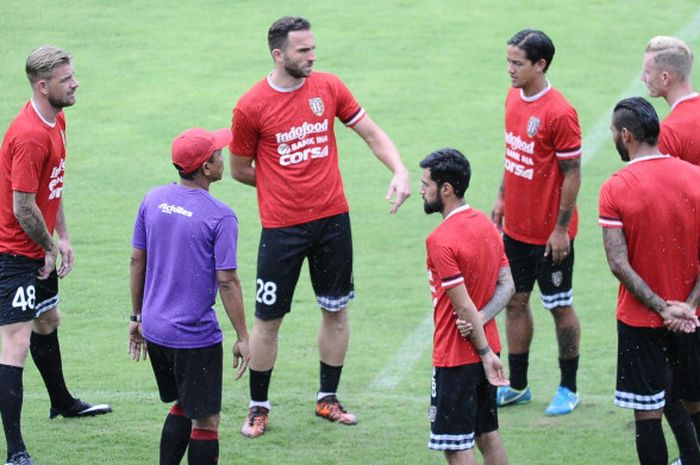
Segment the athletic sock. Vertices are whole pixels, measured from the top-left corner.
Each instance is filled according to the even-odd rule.
[[[700,412],[690,415],[690,417],[693,423],[695,428],[695,432],[697,440],[700,444]]]
[[[636,429],[636,448],[640,465],[668,465],[668,453],[665,439],[662,427],[661,419],[652,419],[648,420],[635,421]]]
[[[667,401],[664,407],[664,414],[669,425],[674,435],[679,451],[681,462],[685,465],[700,465],[700,451],[696,436],[695,428],[687,411],[684,406],[682,401],[679,400],[675,401]]]
[[[171,408],[165,420],[162,431],[160,446],[160,465],[176,465],[180,464],[188,445],[192,428],[192,424],[191,420],[187,418],[179,404],[174,404]]]
[[[254,402],[264,402],[268,401],[268,393],[271,377],[272,369],[264,371],[257,371],[249,368],[249,384],[251,400]]]
[[[320,388],[319,392],[329,393],[333,393],[337,392],[343,366],[330,366],[321,361],[320,364]]]
[[[63,373],[62,362],[57,330],[47,335],[41,335],[32,331],[30,347],[32,358],[40,373],[47,389],[51,404],[53,408],[60,411],[68,409],[74,405],[75,400],[69,392],[66,386]]]
[[[7,450],[8,458],[16,453],[27,450],[21,434],[21,414],[23,399],[23,368],[19,367],[0,364],[0,409],[7,445]]]
[[[528,385],[527,374],[529,363],[529,352],[523,352],[525,353],[515,354],[509,353],[508,355],[510,375],[510,387],[516,390],[524,390]]]
[[[193,428],[191,434],[188,451],[188,465],[216,465],[218,462],[219,448],[219,439],[218,432],[204,429]]]
[[[577,385],[576,381],[579,362],[579,356],[569,359],[559,359],[559,363],[561,374],[561,378],[560,385],[567,388],[571,391],[575,393],[577,392]]]

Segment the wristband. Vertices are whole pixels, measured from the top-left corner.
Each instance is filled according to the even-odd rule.
[[[139,323],[142,321],[141,314],[134,314],[130,315],[130,321]]]
[[[488,344],[484,348],[480,349],[476,349],[476,351],[479,356],[483,356],[489,353],[491,350]]]

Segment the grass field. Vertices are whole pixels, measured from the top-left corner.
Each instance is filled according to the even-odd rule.
[[[700,50],[700,11],[694,1],[627,0],[614,1],[424,1],[404,0],[336,2],[288,1],[88,1],[4,0],[0,23],[0,127],[4,130],[31,93],[22,68],[33,47],[49,42],[73,53],[80,86],[77,105],[67,110],[69,153],[64,200],[77,259],[74,272],[61,283],[62,345],[68,387],[85,400],[113,403],[114,414],[80,421],[48,420],[48,399],[36,369],[29,361],[25,375],[24,434],[37,465],[156,464],[160,429],[167,407],[158,400],[150,366],[127,358],[128,264],[132,223],[141,198],[150,187],[177,179],[168,157],[171,138],[188,127],[226,128],[237,98],[272,68],[266,45],[266,29],[279,15],[296,14],[310,17],[317,42],[317,69],[339,74],[372,117],[392,136],[412,174],[414,194],[393,218],[383,198],[390,176],[352,130],[338,129],[342,168],[353,219],[357,300],[351,305],[352,339],[339,395],[361,418],[359,426],[348,428],[322,422],[312,415],[319,368],[315,342],[319,316],[307,277],[303,276],[280,336],[280,353],[271,388],[272,416],[268,435],[251,442],[238,434],[248,403],[247,380],[235,383],[232,370],[226,372],[220,464],[441,464],[444,456],[427,450],[430,372],[431,308],[425,269],[424,239],[440,219],[423,215],[417,163],[426,153],[443,146],[456,146],[469,156],[474,172],[467,200],[479,209],[490,210],[503,167],[503,104],[509,81],[506,73],[505,41],[523,27],[541,28],[551,36],[558,50],[548,76],[578,110],[585,140],[584,180],[579,199],[580,233],[576,242],[575,301],[582,323],[580,409],[563,419],[542,415],[559,379],[552,322],[533,294],[536,326],[530,374],[534,397],[531,405],[501,411],[501,431],[512,465],[636,464],[632,413],[613,407],[616,283],[607,269],[596,219],[598,186],[621,165],[607,133],[608,113],[619,97],[646,94],[638,78],[645,43],[656,34],[679,34]],[[234,208],[240,220],[239,260],[249,318],[252,323],[256,248],[260,229],[254,190],[226,178],[211,191]],[[233,331],[224,324],[227,348],[233,341]],[[664,102],[654,102],[662,118],[668,111]]]

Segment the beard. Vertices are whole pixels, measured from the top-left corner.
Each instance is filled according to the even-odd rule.
[[[620,137],[619,137],[614,140],[614,141],[616,149],[620,157],[623,162],[628,162],[630,161],[629,152],[623,144]]]
[[[58,98],[52,95],[50,95],[46,98],[52,107],[60,109],[71,106],[75,103],[75,100],[70,100],[66,97],[67,98]]]
[[[438,212],[442,212],[444,208],[444,203],[440,197],[438,196],[434,201],[430,202],[426,199],[424,199],[424,210],[426,214],[430,214]]]
[[[311,74],[312,68],[305,69],[301,67],[297,64],[286,61],[285,64],[285,71],[292,77],[296,79],[300,79],[308,77]]]

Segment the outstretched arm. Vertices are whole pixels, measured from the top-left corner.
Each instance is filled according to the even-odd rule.
[[[386,197],[392,204],[391,214],[395,214],[403,202],[411,195],[410,182],[408,172],[401,160],[399,152],[393,142],[385,132],[366,114],[352,129],[363,139],[377,158],[394,174],[390,183]]]

